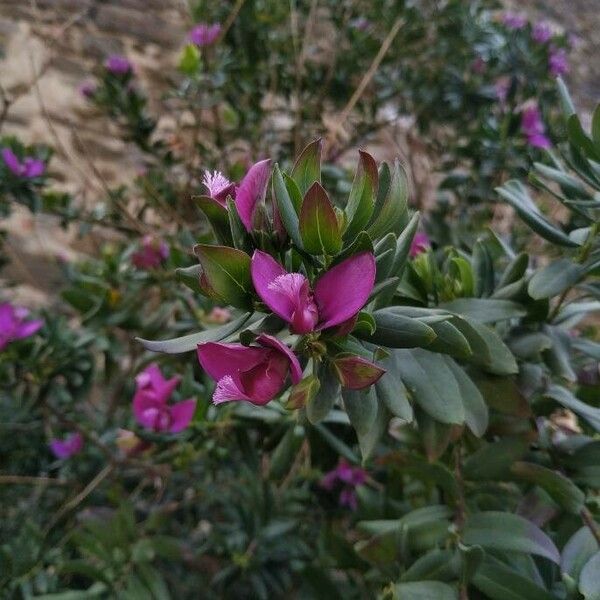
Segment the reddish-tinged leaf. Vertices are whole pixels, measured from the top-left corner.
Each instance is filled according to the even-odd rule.
[[[299,222],[300,234],[302,238],[305,250],[312,254],[323,255],[334,255],[340,251],[342,243],[341,237],[335,212],[326,192],[319,183],[315,182],[308,190],[303,201],[300,213]]]

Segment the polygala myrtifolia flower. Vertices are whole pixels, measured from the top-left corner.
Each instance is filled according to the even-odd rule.
[[[194,415],[196,404],[196,399],[188,399],[172,404],[168,404],[169,400],[180,381],[180,377],[176,376],[168,380],[164,378],[158,366],[153,363],[136,376],[136,390],[133,400],[133,413],[138,423],[148,430],[164,433],[178,433],[188,427]]]
[[[350,465],[345,459],[341,458],[336,468],[325,474],[320,483],[321,486],[328,491],[333,491],[335,487],[340,487],[339,504],[352,510],[356,510],[358,506],[356,492],[356,488],[365,484],[368,474],[364,469]]]
[[[52,439],[49,445],[50,449],[56,458],[61,459],[66,459],[80,452],[83,447],[83,436],[78,432],[69,434],[65,439]]]
[[[209,46],[216,42],[221,32],[221,27],[220,23],[215,23],[211,24],[205,23],[198,23],[191,31],[189,34],[189,40],[193,43],[200,47]]]
[[[289,323],[291,332],[298,334],[305,334],[339,325],[353,318],[365,304],[374,286],[376,270],[374,254],[370,252],[361,252],[346,259],[329,269],[317,279],[312,288],[307,278],[302,273],[288,273],[274,258],[262,251],[256,249],[251,261],[251,275],[255,290],[263,302],[277,315]]]
[[[124,56],[120,55],[110,55],[106,60],[104,64],[107,71],[114,75],[122,76],[130,73],[133,69],[132,63]]]
[[[42,327],[44,322],[41,319],[27,320],[29,313],[28,309],[7,303],[0,303],[0,351],[3,351],[8,345],[11,342],[29,337],[34,334]]]
[[[159,267],[163,261],[167,259],[169,255],[169,248],[166,242],[148,235],[143,238],[141,246],[132,256],[132,261],[135,267],[142,269],[151,269]]]
[[[2,159],[10,171],[17,177],[26,179],[30,179],[42,176],[45,170],[45,165],[43,160],[32,157],[26,157],[21,161],[11,148],[3,148],[1,152]]]
[[[208,193],[206,197],[224,209],[228,208],[226,202],[228,197],[232,198],[241,221],[248,232],[252,231],[255,212],[258,205],[265,195],[271,171],[271,159],[265,159],[252,165],[242,180],[238,185],[229,181],[220,171],[206,172],[203,179],[203,183]]]
[[[201,367],[218,383],[212,398],[215,404],[231,401],[245,400],[257,405],[265,405],[276,397],[282,390],[289,374],[292,383],[296,384],[302,379],[302,369],[298,359],[292,350],[277,338],[266,334],[261,334],[256,339],[257,346],[246,346],[236,343],[209,342],[197,345],[197,354]]]
[[[430,240],[428,235],[424,232],[417,232],[414,237],[411,243],[409,253],[410,257],[414,258],[420,254],[427,251],[430,246]]]
[[[533,101],[524,106],[521,116],[521,129],[529,145],[536,148],[547,149],[551,147],[551,142],[545,133],[545,129],[538,106]]]

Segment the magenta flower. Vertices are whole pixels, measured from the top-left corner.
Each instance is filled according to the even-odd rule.
[[[338,325],[355,316],[367,301],[374,285],[376,271],[374,255],[370,252],[364,252],[351,256],[327,271],[317,280],[312,291],[306,277],[300,273],[289,273],[269,255],[256,249],[251,262],[251,276],[256,291],[262,300],[272,311],[290,324],[290,329],[293,333],[302,334],[324,329]]]
[[[523,108],[521,119],[521,129],[526,138],[528,144],[535,148],[546,149],[551,147],[551,142],[545,133],[545,129],[538,106],[534,103],[530,103]]]
[[[221,32],[221,25],[218,23],[209,24],[205,23],[198,23],[191,31],[189,35],[189,40],[193,43],[200,47],[212,45],[218,38]]]
[[[207,190],[210,198],[225,208],[227,196],[231,196],[235,203],[239,216],[247,231],[252,231],[254,214],[259,203],[265,195],[270,175],[271,159],[265,159],[252,165],[238,186],[232,183],[220,171],[206,172],[203,179],[203,183]]]
[[[526,26],[527,22],[527,16],[521,13],[510,12],[506,12],[502,17],[502,22],[507,28],[517,30],[522,29]]]
[[[568,73],[570,69],[566,51],[564,48],[554,48],[550,50],[549,61],[549,66],[551,74],[556,77]]]
[[[89,81],[84,81],[79,85],[78,90],[80,95],[87,99],[89,99],[93,97],[97,90],[97,86],[96,86],[95,82]]]
[[[136,390],[133,400],[133,413],[138,423],[147,429],[157,432],[179,433],[189,425],[195,412],[196,400],[191,398],[172,404],[167,403],[180,381],[179,376],[166,380],[157,365],[153,363],[136,376]]]
[[[125,56],[119,55],[112,55],[107,58],[104,64],[107,71],[114,75],[125,75],[129,73],[134,69],[131,63]]]
[[[361,32],[365,32],[371,27],[371,23],[368,19],[363,16],[354,19],[350,21],[349,25],[354,29]]]
[[[367,473],[364,469],[350,465],[345,459],[341,458],[336,468],[325,474],[320,483],[321,486],[328,491],[333,491],[336,487],[341,486],[339,500],[339,504],[352,510],[356,510],[358,505],[355,489],[366,482],[367,477]]]
[[[244,400],[256,405],[265,405],[276,397],[283,389],[288,373],[294,385],[302,379],[302,369],[297,357],[291,349],[275,337],[266,334],[262,334],[255,339],[259,347],[249,347],[234,343],[209,342],[198,345],[197,354],[201,367],[218,383],[212,398],[215,405],[223,402]]]
[[[425,232],[417,232],[412,240],[409,252],[410,257],[414,258],[420,254],[427,251],[430,246],[430,240],[428,236]]]
[[[52,439],[49,445],[50,449],[56,458],[61,459],[67,459],[81,451],[83,447],[83,437],[79,432],[69,434],[65,439]]]
[[[155,238],[150,235],[146,235],[143,239],[140,249],[135,252],[132,256],[132,261],[135,267],[142,269],[151,269],[159,267],[163,261],[167,259],[169,255],[169,248],[165,241]]]
[[[553,31],[549,23],[544,21],[539,21],[534,24],[532,31],[532,38],[535,42],[540,44],[544,44],[550,40],[553,36]]]
[[[15,176],[23,178],[35,178],[43,175],[45,169],[45,165],[43,161],[39,159],[31,157],[26,157],[22,162],[10,148],[3,148],[1,152],[2,158],[7,167]]]
[[[10,342],[29,337],[37,332],[43,325],[43,320],[37,319],[27,321],[26,319],[29,313],[27,309],[23,307],[14,306],[8,303],[2,303],[0,306],[0,351],[4,350]]]

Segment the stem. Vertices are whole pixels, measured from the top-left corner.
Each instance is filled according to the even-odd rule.
[[[454,521],[457,531],[460,535],[464,526],[466,515],[466,506],[464,490],[464,482],[462,468],[462,459],[461,454],[462,448],[459,440],[454,449],[454,470],[457,483],[457,489],[458,493],[456,501],[456,509]],[[468,583],[461,578],[459,585],[459,600],[469,600],[468,589]]]
[[[600,546],[600,526],[596,522],[587,507],[583,507],[580,512],[580,516],[587,527],[588,527],[599,546]]]

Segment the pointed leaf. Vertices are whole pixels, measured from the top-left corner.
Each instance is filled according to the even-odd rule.
[[[372,221],[367,230],[372,239],[378,239],[390,231],[399,235],[402,224],[407,220],[408,184],[408,180],[405,171],[399,161],[395,161],[389,185],[384,197],[380,199],[381,194],[378,194],[377,202],[374,211],[376,216]]]
[[[195,246],[194,251],[199,260],[203,270],[202,277],[216,297],[224,303],[243,308],[248,308],[252,305],[250,296],[252,289],[250,270],[250,257],[244,252],[230,247],[199,244]]]
[[[344,235],[344,239],[351,240],[366,226],[373,212],[375,196],[377,192],[378,184],[378,174],[376,164],[372,156],[363,151],[359,151],[360,156],[359,163],[345,211],[348,225]]]
[[[299,222],[296,210],[289,193],[278,165],[277,163],[274,168],[272,178],[273,194],[277,205],[282,222],[288,234],[294,243],[298,248],[302,249],[303,245],[299,230]]]
[[[322,141],[320,138],[309,143],[302,151],[295,163],[291,173],[291,176],[298,186],[302,198],[311,186],[316,182],[321,182],[321,163]]]
[[[341,249],[342,241],[335,212],[327,194],[320,183],[316,182],[308,190],[303,201],[299,219],[299,228],[305,250],[311,254],[324,255],[336,255]]]

